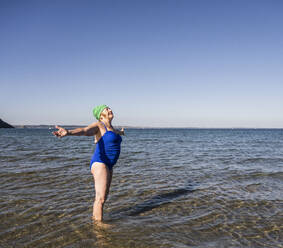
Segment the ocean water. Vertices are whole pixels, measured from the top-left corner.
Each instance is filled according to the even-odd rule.
[[[108,200],[105,205],[104,224],[98,225],[92,221],[92,207],[95,194],[93,180],[89,167],[89,162],[95,147],[92,137],[67,137],[60,139],[54,137],[49,129],[0,129],[0,247],[111,247],[115,248],[124,247],[218,247],[283,247],[283,129],[128,129],[123,139],[120,158],[114,169],[113,179]]]

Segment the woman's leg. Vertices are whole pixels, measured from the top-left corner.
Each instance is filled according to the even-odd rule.
[[[111,182],[112,174],[109,170],[107,166],[105,164],[96,162],[92,166],[91,171],[93,175],[94,179],[95,189],[95,199],[93,207],[93,218],[98,221],[102,221],[103,219],[103,206],[107,198]]]
[[[108,196],[111,184],[112,181],[113,169],[111,170],[109,170],[110,176],[108,183],[107,194],[106,193],[106,198],[107,200],[107,196]]]

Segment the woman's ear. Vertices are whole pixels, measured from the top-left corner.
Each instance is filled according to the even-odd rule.
[[[104,114],[102,113],[101,112],[99,121],[102,121],[104,118]]]

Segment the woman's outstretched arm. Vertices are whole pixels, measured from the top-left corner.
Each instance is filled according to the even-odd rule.
[[[58,130],[52,133],[56,136],[60,138],[62,137],[69,136],[93,136],[99,131],[98,122],[95,123],[93,123],[88,126],[84,128],[77,128],[72,130],[68,130],[59,126],[55,126]]]

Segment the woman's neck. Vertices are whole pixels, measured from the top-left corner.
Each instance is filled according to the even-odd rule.
[[[111,129],[112,125],[112,121],[104,119],[104,120],[101,121],[107,126],[105,127],[110,127]]]

